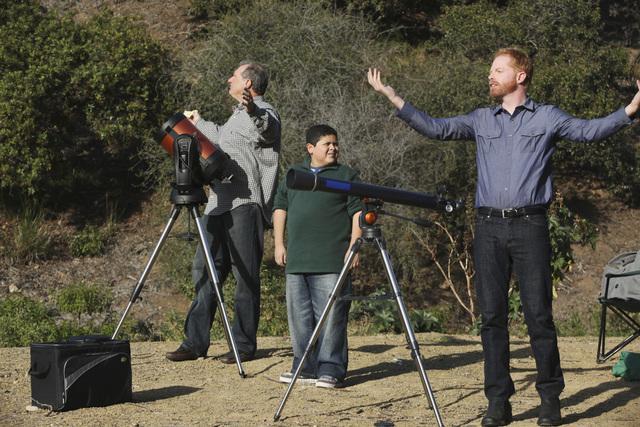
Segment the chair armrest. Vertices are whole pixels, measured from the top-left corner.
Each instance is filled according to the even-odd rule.
[[[606,273],[604,277],[608,279],[611,278],[627,277],[631,276],[638,275],[640,274],[640,270],[634,270],[636,271],[632,271],[623,273],[617,273],[619,274],[613,273]]]
[[[622,273],[605,273],[604,277],[605,277],[606,281],[604,293],[604,295],[600,298],[605,300],[609,299],[608,294],[609,296],[609,288],[610,280],[613,278],[629,277],[631,276],[640,275],[640,270],[633,270],[635,271],[631,271]]]

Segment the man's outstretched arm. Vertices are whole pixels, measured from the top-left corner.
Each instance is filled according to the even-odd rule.
[[[473,121],[471,115],[463,115],[447,118],[436,119],[432,117],[424,111],[417,110],[410,102],[405,102],[395,91],[391,86],[385,84],[381,81],[380,70],[373,68],[368,70],[367,76],[369,84],[378,92],[386,96],[389,100],[398,110],[397,116],[405,121],[411,127],[420,133],[430,138],[442,140],[465,139],[472,139],[474,135]]]

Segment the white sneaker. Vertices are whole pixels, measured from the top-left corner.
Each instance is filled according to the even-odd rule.
[[[316,383],[316,387],[329,388],[339,388],[343,387],[343,381],[341,381],[334,377],[327,375],[322,375],[317,379]]]
[[[301,373],[297,378],[296,381],[299,384],[315,384],[317,380],[315,377],[309,376]],[[293,372],[285,372],[279,376],[279,381],[283,383],[291,383],[293,376]]]

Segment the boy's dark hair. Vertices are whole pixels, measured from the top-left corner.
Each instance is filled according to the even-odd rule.
[[[331,135],[338,136],[336,130],[330,126],[325,124],[320,124],[312,126],[307,130],[306,135],[306,143],[311,144],[315,146],[318,141],[324,136]]]

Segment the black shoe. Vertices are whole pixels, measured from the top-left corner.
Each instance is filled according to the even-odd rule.
[[[181,346],[178,349],[172,352],[167,352],[166,357],[168,360],[176,362],[181,361],[195,360],[199,357],[189,349],[185,347]]]
[[[228,364],[235,364],[236,360],[233,352],[232,351],[227,353],[220,357],[220,361],[223,363]],[[238,354],[240,361],[240,362],[244,362],[249,361],[254,359],[254,355],[240,351],[239,350]]]
[[[505,426],[512,422],[512,409],[509,401],[493,400],[489,402],[486,414],[481,421],[481,426],[486,427]]]
[[[553,398],[551,399],[542,399],[537,424],[540,426],[556,426],[562,424],[562,420],[561,415],[559,398]]]

